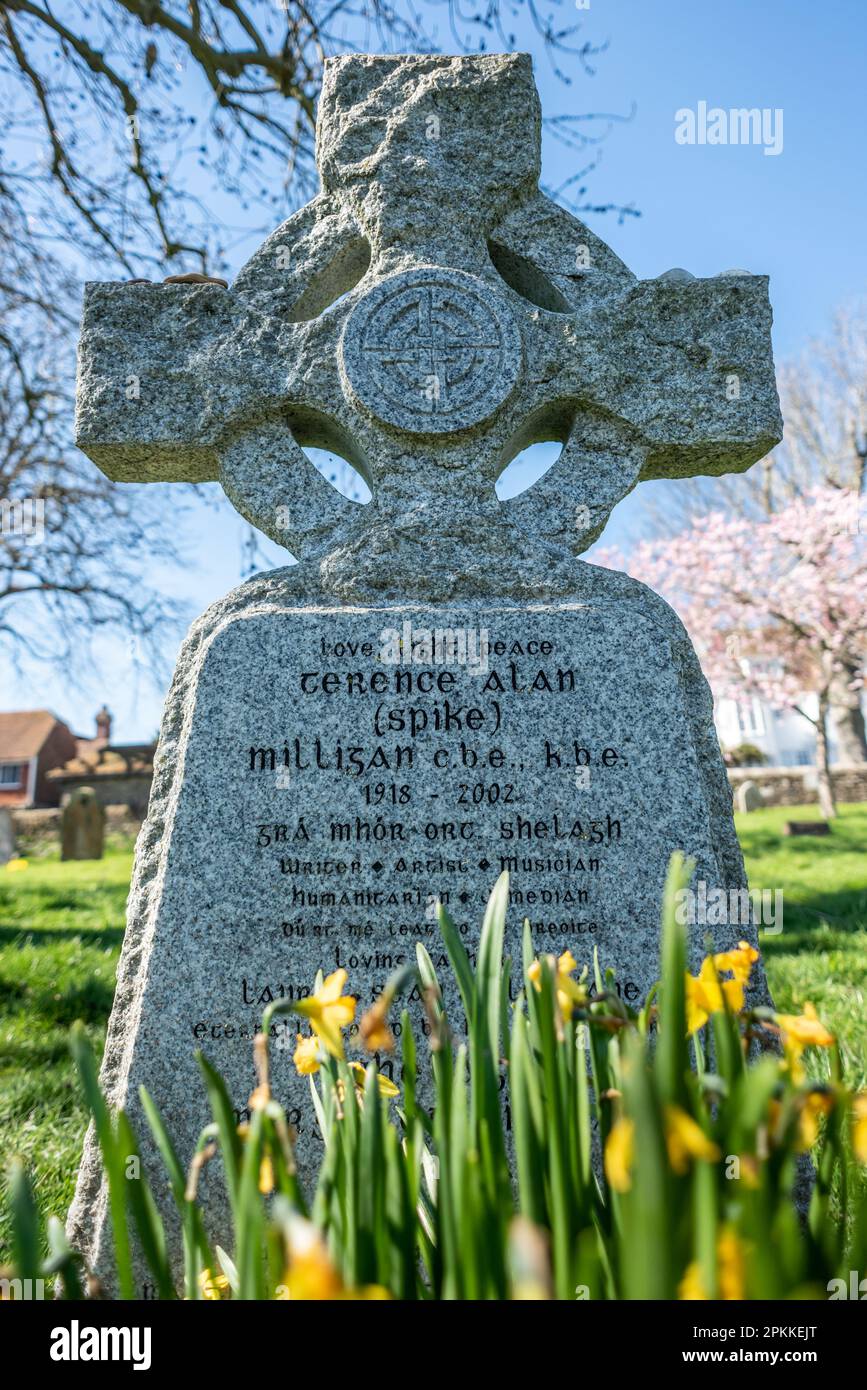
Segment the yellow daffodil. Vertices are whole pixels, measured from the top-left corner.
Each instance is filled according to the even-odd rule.
[[[201,1271],[198,1277],[198,1283],[204,1299],[208,1301],[220,1301],[229,1290],[229,1279],[224,1273],[213,1274],[210,1269],[206,1268]]]
[[[802,1015],[775,1015],[775,1020],[781,1031],[785,1060],[793,1080],[797,1085],[805,1079],[806,1072],[802,1062],[802,1054],[806,1048],[812,1046],[827,1047],[833,1045],[835,1038],[821,1022],[812,1003],[806,1002]]]
[[[730,1226],[724,1226],[720,1232],[717,1243],[718,1281],[720,1299],[727,1301],[742,1301],[745,1296],[745,1276],[746,1264],[744,1243]]]
[[[8,861],[6,865],[6,871],[11,873],[18,872],[25,870],[29,867],[29,861],[25,858],[21,857],[19,858],[13,858]]]
[[[341,1294],[343,1286],[338,1272],[331,1261],[324,1243],[316,1232],[305,1239],[297,1237],[290,1254],[278,1298],[289,1300],[312,1301],[334,1300]]]
[[[283,1282],[276,1291],[275,1297],[282,1301],[381,1300],[390,1298],[388,1291],[380,1285],[365,1286],[355,1289],[346,1289],[330,1257],[326,1246],[318,1229],[306,1219],[294,1215],[290,1218],[287,1234],[287,1263]]]
[[[701,1276],[699,1261],[693,1261],[687,1268],[678,1287],[678,1299],[682,1301],[707,1301],[708,1295],[705,1290]]]
[[[320,1059],[321,1053],[319,1040],[314,1034],[306,1038],[298,1033],[296,1047],[293,1057],[294,1064],[299,1075],[312,1075],[319,1071],[321,1063]]]
[[[721,1155],[718,1146],[709,1139],[696,1121],[683,1109],[674,1105],[667,1105],[665,1109],[665,1136],[669,1160],[672,1170],[679,1175],[685,1174],[689,1168],[690,1160],[698,1160],[708,1162],[717,1162]]]
[[[804,1097],[798,1120],[798,1150],[803,1152],[812,1148],[818,1140],[820,1127],[819,1122],[821,1117],[829,1115],[834,1106],[834,1097],[830,1092],[812,1091]]]
[[[714,957],[708,956],[703,962],[698,976],[694,977],[687,973],[685,978],[687,1011],[687,1028],[690,1036],[705,1025],[710,1015],[724,1010],[727,1006],[733,1012],[738,1013],[744,1006],[745,978],[737,976],[730,980],[720,980]]]
[[[834,1041],[834,1037],[818,1018],[815,1007],[808,1001],[804,1006],[804,1013],[797,1016],[776,1014],[776,1022],[783,1032],[802,1046],[830,1046]]]
[[[719,953],[714,956],[714,963],[718,973],[730,972],[745,985],[748,984],[753,964],[760,958],[758,950],[745,941],[741,941],[735,950]]]
[[[860,1163],[867,1165],[867,1092],[863,1092],[854,1096],[852,1105],[853,1121],[852,1139],[855,1156]]]
[[[606,1177],[610,1186],[619,1193],[628,1192],[631,1186],[631,1170],[634,1158],[635,1124],[630,1118],[621,1117],[615,1123],[610,1132],[605,1146],[604,1163]]]
[[[377,1071],[376,1078],[380,1096],[386,1099],[394,1098],[400,1094],[400,1089],[390,1078]],[[363,1065],[356,1060],[348,1064],[353,1074],[354,1083],[359,1090],[363,1091],[366,1083],[366,1071]]]
[[[292,1270],[287,1269],[283,1282],[274,1294],[277,1301],[388,1301],[392,1296],[386,1288],[380,1285],[368,1285],[347,1289],[338,1280],[336,1284],[330,1283],[327,1274],[311,1263],[302,1262],[295,1265]]]
[[[745,1248],[738,1234],[729,1226],[723,1226],[718,1235],[716,1248],[718,1297],[726,1301],[742,1301],[745,1295]],[[694,1260],[687,1268],[678,1287],[678,1298],[683,1301],[706,1301],[709,1297],[702,1278],[699,1262]]]
[[[554,976],[556,994],[563,1021],[567,1022],[571,1019],[574,1008],[584,1006],[588,997],[586,987],[571,978],[572,973],[578,968],[577,963],[568,949],[557,960],[552,954],[546,958]],[[541,992],[542,960],[536,959],[528,969],[527,975],[537,991]]]
[[[384,1051],[389,1052],[395,1049],[395,1039],[387,1020],[387,1013],[391,1000],[384,994],[362,1017],[359,1024],[359,1035],[363,1047],[370,1052]]]
[[[275,1182],[273,1164],[270,1156],[266,1154],[261,1160],[258,1185],[259,1191],[262,1195],[268,1195],[274,1190]]]
[[[297,1002],[296,1011],[308,1019],[313,1030],[333,1057],[344,1057],[344,1048],[341,1029],[349,1025],[354,1019],[357,1001],[354,997],[341,995],[347,978],[347,971],[339,969],[328,976],[318,990],[310,998]]]

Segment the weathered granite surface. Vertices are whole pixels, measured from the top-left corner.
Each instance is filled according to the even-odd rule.
[[[207,1113],[191,1054],[198,1045],[227,1073],[240,1118],[253,1085],[250,1039],[271,996],[309,990],[316,969],[345,964],[363,1006],[418,938],[437,948],[429,898],[442,895],[473,946],[486,895],[503,866],[512,871],[511,947],[526,914],[540,946],[590,962],[594,946],[636,1004],[656,978],[660,892],[670,852],[687,850],[706,884],[732,888],[745,883],[707,686],[684,628],[663,601],[635,581],[577,560],[637,479],[746,468],[779,438],[766,279],[740,274],[695,281],[682,273],[640,283],[594,234],[539,193],[539,105],[526,56],[347,58],[328,63],[316,138],[323,194],[266,240],[231,288],[179,285],[88,286],[82,332],[78,442],[115,479],[220,479],[237,509],[304,562],[253,580],[214,605],[190,630],[166,705],[149,812],[140,840],[102,1080],[142,1130],[135,1090],[149,1086],[187,1158]],[[487,660],[388,659],[388,635],[405,630],[488,634]],[[97,1156],[89,1138],[70,1224],[72,1235],[101,1270],[107,1258]],[[528,442],[562,440],[559,461],[523,496],[500,504],[493,486],[503,468]],[[336,448],[368,478],[374,499],[364,508],[336,494],[301,452],[308,445]],[[274,1088],[298,1122],[302,1165],[318,1157],[305,1083],[294,1075],[290,1051],[275,1047]],[[212,1228],[225,1232],[225,1210],[213,1167],[206,1177]],[[721,946],[755,933],[739,926],[710,929]],[[697,927],[692,949],[698,959],[706,929]]]
[[[596,539],[612,507],[638,480],[744,469],[779,439],[781,426],[772,365],[767,277],[736,273],[705,279],[638,280],[597,236],[539,192],[540,112],[528,56],[517,54],[479,57],[339,58],[327,64],[316,139],[323,194],[272,233],[227,291],[216,285],[88,285],[81,328],[77,442],[112,478],[198,481],[220,478],[237,508],[274,540],[326,567],[328,588],[347,600],[366,592],[437,599],[464,567],[467,541],[506,562],[528,598],[552,566],[563,568],[562,591],[569,592],[569,560]],[[562,440],[562,456],[534,489],[504,505],[494,494],[495,478],[526,444]],[[297,446],[336,447],[366,476],[375,497],[364,514],[333,490]]]
[[[527,604],[468,597],[460,606],[342,607],[306,586],[302,567],[276,572],[234,591],[197,622],[183,650],[166,708],[150,811],[141,835],[103,1082],[145,1132],[136,1096],[140,1083],[157,1096],[184,1153],[189,1154],[208,1115],[192,1052],[199,1046],[228,1076],[240,1120],[253,1086],[251,1040],[270,998],[309,992],[316,969],[346,968],[363,1008],[421,938],[439,961],[439,940],[428,906],[433,894],[444,898],[472,948],[489,888],[504,867],[511,872],[510,952],[519,955],[521,922],[529,916],[539,949],[570,950],[588,964],[595,949],[617,972],[626,1001],[637,1006],[657,977],[659,903],[668,856],[677,848],[697,857],[697,878],[726,888],[743,885],[743,865],[731,822],[730,793],[713,732],[710,694],[681,623],[659,598],[631,580],[578,562],[573,598]],[[433,664],[389,666],[377,660],[383,633],[408,621],[415,631],[435,627],[489,632],[488,670]],[[272,1083],[300,1131],[299,1158],[305,1170],[318,1160],[306,1079],[295,1075],[290,1052],[276,1046]],[[76,1239],[88,1242],[99,1201],[99,1164],[92,1144],[85,1156],[72,1226]],[[395,679],[430,680],[450,676],[444,692],[394,694]],[[215,1232],[225,1231],[227,1219],[219,1179],[208,1192]],[[381,734],[386,709],[427,727]],[[712,930],[720,949],[753,932],[738,926]],[[697,966],[707,929],[695,928],[692,955]],[[145,1160],[159,1171],[153,1147],[145,1142]],[[468,729],[467,710],[479,710],[478,728]],[[336,676],[331,695],[322,690],[326,672]],[[452,727],[433,726],[448,708]],[[105,1252],[88,1244],[99,1267]],[[389,692],[369,689],[378,676]]]

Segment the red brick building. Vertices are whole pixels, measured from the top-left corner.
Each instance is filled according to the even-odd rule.
[[[64,722],[47,710],[0,713],[0,806],[14,808],[58,805],[61,787],[48,779],[47,773],[77,756],[79,741]]]

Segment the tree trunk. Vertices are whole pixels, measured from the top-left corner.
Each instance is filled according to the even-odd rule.
[[[855,669],[845,669],[833,682],[830,694],[833,725],[837,741],[838,763],[867,763],[867,734],[865,730],[865,721],[861,706],[861,687],[851,688],[851,683],[858,673]]]
[[[816,724],[816,753],[819,808],[824,819],[829,820],[835,818],[837,813],[834,797],[833,781],[830,769],[827,733],[827,721],[830,704],[827,691],[823,691],[819,698],[819,709]]]

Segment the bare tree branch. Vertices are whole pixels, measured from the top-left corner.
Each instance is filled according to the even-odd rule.
[[[110,484],[74,449],[70,437],[74,360],[81,278],[143,277],[193,269],[212,274],[225,271],[231,243],[267,231],[317,191],[314,146],[316,104],[325,57],[360,48],[384,52],[434,52],[445,29],[459,52],[516,47],[506,22],[521,20],[564,85],[590,75],[607,45],[588,42],[569,0],[553,0],[543,9],[532,0],[156,0],[1,0],[0,19],[0,500],[6,503],[0,546],[0,643],[8,652],[65,664],[76,662],[93,632],[115,627],[159,657],[166,648],[165,627],[177,613],[147,580],[156,560],[172,560],[178,490],[138,489]],[[587,114],[555,117],[551,135],[582,155],[582,170],[556,193],[578,212],[603,143],[621,116]],[[15,531],[15,505],[26,498],[44,507],[44,533],[39,541]],[[635,209],[613,206],[623,218]]]

